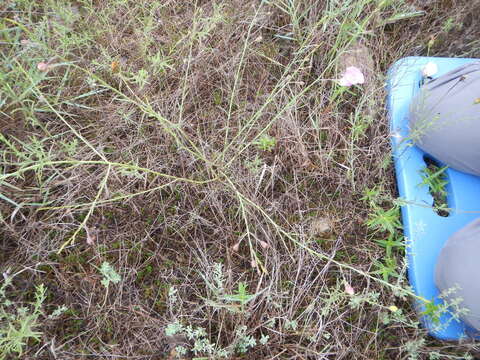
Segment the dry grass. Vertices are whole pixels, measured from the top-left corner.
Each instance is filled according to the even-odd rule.
[[[362,197],[368,189],[383,189],[374,199],[382,209],[390,209],[396,197],[384,105],[385,70],[398,58],[414,54],[480,56],[475,4],[467,1],[333,0],[210,1],[48,0],[40,2],[6,0],[1,6],[0,48],[2,84],[0,88],[1,213],[0,248],[1,271],[23,272],[15,277],[7,296],[17,305],[32,300],[35,285],[42,283],[47,287],[41,341],[29,341],[21,359],[174,359],[180,345],[192,350],[196,342],[184,335],[166,336],[165,328],[176,322],[206,329],[203,338],[230,352],[228,358],[263,359],[461,359],[477,351],[473,344],[451,344],[432,340],[418,324],[402,267],[403,251],[395,250],[396,269],[384,280],[376,265],[385,258],[385,250],[374,241],[388,236],[367,225],[373,211]],[[345,66],[357,63],[367,75],[367,85],[344,90],[334,83]],[[106,260],[121,274],[121,281],[104,288],[99,268]],[[62,304],[69,309],[54,320],[45,317]],[[258,344],[241,352],[242,343],[251,336]],[[38,71],[37,63],[50,60],[49,72]],[[209,358],[207,352],[188,353],[184,357]],[[265,346],[258,342],[268,334]]]

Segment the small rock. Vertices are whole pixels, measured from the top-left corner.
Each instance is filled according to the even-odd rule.
[[[333,226],[332,221],[326,217],[319,217],[314,219],[313,219],[310,224],[310,235],[313,236],[324,236],[329,234],[332,232]]]
[[[340,58],[339,61],[339,71],[345,71],[349,67],[355,66],[359,68],[364,75],[367,82],[369,81],[375,72],[375,63],[373,57],[373,51],[365,45],[361,43],[355,43],[350,46]]]

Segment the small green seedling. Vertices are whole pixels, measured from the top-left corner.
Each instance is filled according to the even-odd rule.
[[[108,291],[110,283],[116,284],[120,282],[121,281],[121,277],[109,263],[105,261],[106,262],[103,262],[100,268],[97,268],[100,272],[104,278],[101,280],[101,284],[106,288],[104,301],[102,305],[105,305],[107,299],[108,293]]]
[[[375,262],[375,266],[376,270],[372,273],[375,274],[381,275],[384,281],[387,282],[389,281],[391,277],[396,278],[400,277],[397,271],[398,265],[395,257],[386,257],[384,261],[379,261]]]
[[[241,311],[243,312],[246,304],[255,298],[255,295],[249,294],[247,290],[247,284],[243,282],[239,282],[238,284],[238,288],[235,292],[235,294],[228,295],[224,295],[222,298],[227,301],[234,302],[238,302],[240,305]]]
[[[270,152],[275,148],[277,141],[276,139],[266,134],[264,134],[256,141],[253,143],[261,150]]]
[[[112,283],[117,284],[121,279],[120,275],[116,272],[114,268],[107,262],[103,262],[103,263],[99,270],[104,278],[100,281],[104,287],[108,289],[109,284]]]
[[[403,241],[403,238],[396,233],[390,233],[387,239],[377,240],[374,241],[384,248],[385,248],[386,254],[389,259],[393,254],[393,252],[395,248],[401,249],[405,249],[405,245]]]
[[[441,167],[435,165],[431,165],[427,167],[421,169],[422,181],[418,186],[428,186],[433,193],[437,193],[445,197],[447,193],[445,188],[448,183],[445,172],[448,167],[447,166]]]
[[[419,187],[426,186],[429,188],[429,191],[434,200],[433,205],[435,211],[441,216],[448,216],[449,214],[448,210],[447,195],[446,187],[448,183],[447,177],[445,172],[448,168],[447,166],[441,167],[433,163],[432,163],[427,166],[421,170],[422,182],[418,185]]]
[[[394,206],[386,210],[380,207],[376,206],[372,208],[372,212],[369,214],[369,218],[366,223],[367,225],[374,233],[379,232],[387,232],[391,234],[395,234],[397,230],[401,229],[402,225],[400,221],[400,210],[398,205],[394,205]]]
[[[437,324],[440,322],[440,317],[442,313],[441,308],[432,301],[426,301],[424,305],[425,305],[425,310],[420,314],[430,318],[430,320]]]

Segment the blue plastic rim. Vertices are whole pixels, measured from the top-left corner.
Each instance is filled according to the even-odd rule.
[[[480,178],[447,168],[446,174],[449,182],[447,199],[449,208],[453,209],[448,217],[442,217],[432,209],[433,199],[427,186],[419,186],[422,180],[420,171],[426,166],[425,160],[426,154],[408,141],[408,126],[409,106],[413,97],[419,90],[423,67],[430,62],[437,64],[438,70],[434,77],[440,76],[457,67],[479,59],[455,58],[407,57],[398,61],[389,69],[387,84],[387,105],[389,117],[392,149],[399,194],[406,204],[402,208],[402,217],[407,247],[408,277],[415,294],[426,300],[433,300],[438,305],[442,300],[438,298],[439,292],[434,283],[434,271],[437,258],[443,245],[452,234],[480,216]],[[422,316],[421,321],[432,336],[442,340],[458,340],[462,338],[478,338],[479,334],[462,322],[454,319],[451,314],[442,314],[440,321],[440,327],[432,322],[430,318]],[[420,300],[415,305],[420,315],[426,309]]]

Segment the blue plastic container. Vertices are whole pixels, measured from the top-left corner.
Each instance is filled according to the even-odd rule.
[[[409,107],[412,97],[418,92],[422,78],[422,70],[428,62],[434,62],[438,68],[437,77],[459,66],[479,59],[418,57],[407,57],[396,62],[389,70],[387,84],[388,96],[387,101],[394,161],[399,194],[408,203],[402,207],[402,216],[407,248],[408,274],[410,283],[415,293],[424,299],[434,300],[437,305],[442,300],[438,298],[439,293],[434,283],[434,270],[438,255],[445,242],[452,234],[480,216],[480,178],[447,168],[446,174],[448,178],[447,195],[448,207],[453,209],[448,217],[442,217],[432,209],[433,199],[427,186],[419,186],[422,180],[420,171],[426,166],[425,159],[427,155],[408,140],[408,125]],[[477,337],[474,331],[462,322],[456,320],[449,314],[444,314],[440,319],[441,329],[426,316],[421,317],[422,323],[434,337],[444,340],[457,340],[463,337]],[[416,306],[419,313],[425,310],[422,301],[417,301]]]

